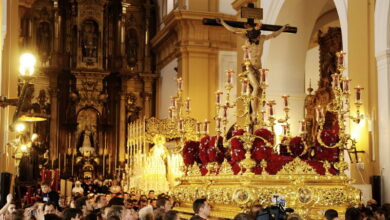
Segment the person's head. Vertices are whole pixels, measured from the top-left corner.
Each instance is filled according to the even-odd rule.
[[[140,209],[147,206],[148,205],[148,201],[146,200],[140,200],[139,203],[139,207]]]
[[[252,220],[256,219],[251,215],[246,213],[241,213],[237,214],[234,218],[234,220]]]
[[[63,217],[62,215],[63,220],[80,220],[82,216],[83,215],[81,210],[79,209],[71,208],[67,208],[69,209],[65,209],[63,213]]]
[[[338,217],[338,212],[336,210],[332,209],[329,209],[325,211],[324,216],[324,220],[332,220]]]
[[[171,210],[171,205],[170,201],[166,198],[164,197],[162,197],[158,199],[156,203],[157,208],[160,208],[165,210],[166,213],[168,211]]]
[[[262,210],[262,206],[260,204],[256,204],[252,206],[250,210],[250,213],[249,213],[251,216],[256,218],[256,217],[261,210]]]
[[[355,208],[348,208],[346,211],[345,216],[345,220],[361,220],[361,214],[359,209]]]
[[[85,220],[97,220],[97,214],[95,213],[89,213],[85,218]]]
[[[106,207],[108,203],[106,198],[105,195],[98,195],[97,197],[96,195],[95,201],[97,208],[102,208]]]
[[[163,220],[180,220],[180,218],[178,212],[179,211],[174,210],[170,210],[166,212],[163,218]]]
[[[14,213],[16,210],[16,204],[12,202],[11,202],[8,207],[7,210],[9,214]]]
[[[56,210],[55,205],[51,203],[45,203],[43,209],[45,215],[48,214],[54,214]]]
[[[49,182],[43,182],[41,185],[42,192],[45,193],[49,193],[51,190],[51,186]]]
[[[89,202],[87,197],[81,197],[77,199],[74,202],[75,208],[78,209],[82,210],[85,216],[86,212],[93,210],[92,209],[92,208]]]
[[[122,206],[124,205],[124,201],[123,198],[115,197],[113,198],[108,202],[108,206],[119,205],[117,206]]]
[[[155,197],[155,191],[154,190],[150,190],[148,194],[148,196],[151,200],[152,199]]]
[[[24,210],[22,209],[18,209],[11,213],[10,218],[9,220],[24,220]]]
[[[76,181],[75,184],[76,187],[81,187],[81,182],[80,181]]]
[[[210,205],[208,204],[206,199],[198,199],[194,201],[193,206],[193,210],[195,214],[199,214],[198,215],[207,217],[210,213],[211,209]]]
[[[107,220],[113,218],[117,218],[122,219],[123,212],[124,210],[123,206],[118,205],[114,205],[110,207],[105,210],[105,216]]]

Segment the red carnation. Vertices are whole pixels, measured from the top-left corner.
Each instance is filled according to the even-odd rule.
[[[216,141],[217,137],[216,136],[212,136],[209,142],[209,146],[207,150],[208,156],[208,161],[211,162],[217,162],[220,164],[223,162],[224,158],[224,152],[225,150],[223,146],[223,138],[221,137],[218,138],[218,142],[216,147]]]
[[[329,148],[322,146],[318,143],[316,143],[315,150],[315,158],[316,160],[325,161],[331,161],[335,162],[338,161],[339,155],[339,149],[337,148]],[[321,134],[321,138],[324,143],[329,146],[334,146],[339,140],[338,134],[337,131],[333,130],[325,129],[327,130],[323,130]]]
[[[184,164],[187,166],[193,165],[197,158],[195,157],[199,157],[199,145],[200,143],[196,141],[187,141],[183,149],[183,156]]]
[[[274,134],[270,131],[268,129],[262,128],[257,130],[254,133],[254,135],[259,136],[263,138],[269,142],[273,145],[274,143]]]
[[[209,161],[208,152],[207,152],[209,147],[210,137],[208,136],[206,136],[201,139],[199,149],[199,153],[200,161],[201,161],[203,165],[207,165],[207,164]]]
[[[297,157],[300,156],[303,152],[305,148],[304,144],[301,137],[295,137],[291,139],[289,145],[291,153],[293,157]]]
[[[252,158],[258,161],[269,158],[271,156],[272,152],[272,148],[266,145],[267,144],[263,141],[265,140],[269,142],[269,143],[273,145],[274,141],[274,136],[272,132],[267,129],[263,128],[262,128],[255,131],[254,134],[255,135],[263,138],[264,139],[258,138],[257,137],[253,143],[251,152],[252,154]]]

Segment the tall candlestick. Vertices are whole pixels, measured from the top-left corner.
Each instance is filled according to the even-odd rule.
[[[226,83],[229,84],[233,83],[232,82],[232,78],[234,73],[232,70],[228,70],[227,72],[226,70],[227,79]]]
[[[274,100],[270,100],[267,104],[269,107],[269,115],[272,116],[273,116],[274,112],[273,107],[274,104],[275,106],[275,101]]]
[[[179,126],[179,131],[182,132],[184,131],[184,121],[182,118],[180,121],[179,119],[178,128]]]
[[[356,102],[361,102],[361,91],[365,88],[361,88],[359,85],[355,88],[356,92]]]
[[[332,80],[333,78],[332,83],[332,87],[334,88],[338,88],[340,85],[339,78],[340,80],[340,74],[335,73],[333,74],[332,75]]]
[[[177,97],[171,96],[171,106],[174,108],[178,107],[177,106]]]
[[[288,101],[289,95],[283,95],[282,97],[284,101],[284,106],[287,107],[288,107],[289,103],[288,105]]]
[[[181,76],[180,78],[177,78],[177,82],[178,90],[181,90],[179,91],[183,90],[183,84]]]
[[[209,134],[209,121],[206,119],[204,122],[204,131],[206,135]]]
[[[350,80],[347,78],[343,80],[342,85],[343,85],[342,88],[343,86],[343,91],[346,93],[350,92],[349,91],[349,84]]]
[[[342,51],[336,53],[337,58],[337,62],[338,68],[340,68],[344,67],[344,57],[346,53]]]
[[[224,93],[218,90],[216,93],[216,101],[217,105],[220,105],[221,103],[221,95]]]
[[[191,110],[190,105],[190,99],[191,98],[187,97],[186,102],[186,111],[189,112],[190,112],[190,108]]]
[[[262,83],[266,83],[268,71],[270,70],[267,69],[260,69],[260,78]]]
[[[197,122],[196,125],[197,134],[200,134],[201,130],[201,123],[199,122]]]

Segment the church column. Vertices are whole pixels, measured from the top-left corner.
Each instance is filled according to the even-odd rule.
[[[381,106],[378,110],[378,118],[381,120],[378,120],[379,141],[378,145],[379,149],[380,173],[383,179],[382,182],[382,202],[386,203],[390,202],[390,159],[389,161],[390,149],[389,144],[390,128],[389,124],[390,118],[390,102],[389,104],[390,96],[390,85],[389,81],[390,73],[390,48],[380,52],[376,56],[377,61],[378,83],[378,101],[381,102]]]
[[[145,52],[145,58],[143,66],[143,69],[144,73],[150,73],[151,71],[151,65],[150,46],[150,29],[151,9],[153,6],[150,2],[150,0],[146,0],[146,3],[144,4],[145,10],[145,48],[144,54]]]
[[[62,23],[62,17],[60,13],[59,4],[58,0],[54,0],[53,2],[54,8],[54,30],[53,43],[52,66],[61,66],[65,65],[64,61],[65,60],[60,58],[60,47],[61,43],[60,34]]]
[[[19,29],[20,25],[19,10],[19,0],[8,0],[6,5],[7,9],[7,13],[6,17],[7,21],[6,31],[7,33],[4,41],[2,67],[2,72],[0,82],[2,85],[0,94],[8,97],[9,98],[17,98],[17,92],[18,72],[19,64]],[[12,122],[13,115],[15,110],[15,106],[10,106],[0,109],[1,114],[0,121],[1,144],[0,146],[3,148],[0,152],[0,171],[10,172],[13,173],[16,171],[14,161],[11,156],[11,152],[7,149],[6,144],[16,136],[14,134],[9,132],[9,126]]]
[[[126,137],[126,108],[127,88],[127,77],[123,76],[125,77],[122,77],[122,86],[120,96],[120,103],[118,129],[119,127],[118,134],[118,141],[119,145],[117,147],[116,154],[118,159],[114,160],[119,162],[121,163],[125,161],[125,157],[126,141],[125,137]],[[115,168],[119,168],[119,164],[115,163]]]
[[[142,97],[143,95],[144,102],[143,106],[144,106],[143,110],[144,114],[143,116],[146,118],[148,118],[154,115],[152,103],[153,99],[153,95],[154,91],[153,87],[155,78],[159,77],[158,76],[154,74],[142,74],[143,81],[144,85],[143,92]]]
[[[59,129],[58,112],[58,93],[57,88],[58,87],[54,86],[49,90],[51,108],[50,111],[50,129],[51,133],[49,143],[50,143],[50,147],[49,152],[50,153],[49,158],[50,162],[53,163],[55,159],[57,159],[58,153],[59,155],[58,146],[59,132],[58,127]]]
[[[126,17],[127,7],[131,6],[130,5],[129,3],[124,3],[123,1],[122,6],[122,13],[120,18],[118,22],[119,22],[118,27],[119,25],[120,47],[120,55],[122,62],[121,67],[124,68],[126,67],[126,51],[125,53],[126,47],[125,41],[126,37]]]
[[[363,105],[360,112],[365,115],[358,125],[350,120],[350,131],[352,138],[356,138],[358,150],[362,150],[366,152],[359,156],[364,167],[363,169],[358,170],[356,165],[352,164],[351,169],[351,176],[357,180],[357,184],[369,184],[371,175],[379,175],[379,168],[377,146],[374,134],[377,133],[374,125],[378,123],[377,119],[377,76],[375,67],[374,44],[374,0],[358,0],[354,1],[348,1],[348,34],[348,76],[352,79],[351,84],[353,88],[359,85],[364,88],[363,95]],[[356,115],[356,109],[353,102],[350,104],[352,116]],[[351,93],[352,100],[354,100],[354,92]]]

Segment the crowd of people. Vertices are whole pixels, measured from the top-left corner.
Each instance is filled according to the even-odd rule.
[[[150,190],[147,196],[137,193],[124,193],[117,181],[105,184],[89,181],[84,182],[76,181],[72,190],[72,197],[68,201],[57,192],[51,190],[50,183],[45,182],[41,184],[41,195],[39,195],[39,201],[29,204],[23,202],[23,207],[19,207],[14,203],[12,195],[8,195],[6,203],[0,210],[0,220],[108,220],[180,220],[179,212],[174,210],[175,202],[173,198],[165,194],[155,195],[154,191]],[[374,200],[370,200],[366,205],[359,208],[348,208],[345,213],[345,216],[340,216],[336,210],[330,209],[324,213],[324,220],[390,220],[390,204],[386,204],[382,206],[378,206]],[[193,208],[194,214],[190,220],[205,220],[209,218],[211,211],[211,207],[206,198],[198,198],[193,203]],[[255,220],[268,219],[259,217],[267,214],[267,209],[258,205],[254,205],[248,213],[240,213],[233,219],[238,220]],[[286,219],[291,220],[297,220],[304,219],[295,213],[287,215]]]

